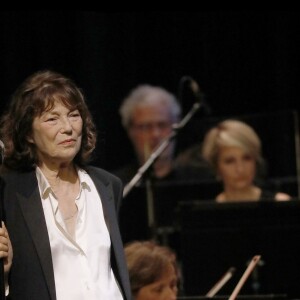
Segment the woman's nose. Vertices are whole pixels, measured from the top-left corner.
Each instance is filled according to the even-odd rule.
[[[245,168],[244,163],[242,162],[237,162],[236,165],[236,170],[239,172],[243,172]]]
[[[69,119],[67,118],[65,118],[61,120],[61,131],[64,132],[68,132],[72,131],[72,127]]]

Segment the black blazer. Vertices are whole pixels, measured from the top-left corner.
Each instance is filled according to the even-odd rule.
[[[3,182],[2,201],[2,214],[12,243],[13,251],[13,262],[9,277],[9,299],[18,300],[56,300],[54,274],[52,262],[50,244],[40,196],[35,171],[25,173],[11,172],[2,175]],[[120,180],[111,174],[101,169],[93,167],[88,167],[87,172],[91,177],[101,197],[105,220],[110,234],[111,242],[111,262],[113,271],[121,289],[125,300],[131,299],[129,278],[121,239],[118,226],[117,214],[122,196],[122,185]]]

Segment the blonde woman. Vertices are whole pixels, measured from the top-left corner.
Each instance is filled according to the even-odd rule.
[[[257,134],[250,126],[243,122],[236,120],[225,120],[209,130],[204,139],[202,151],[203,158],[210,164],[216,175],[223,183],[223,191],[216,196],[216,201],[221,203],[231,201],[257,201],[263,199],[288,200],[292,197],[282,192],[273,193],[265,190],[254,184],[258,169],[263,166],[263,158],[261,152],[261,142]]]

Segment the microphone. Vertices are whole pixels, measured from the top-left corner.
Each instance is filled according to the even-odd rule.
[[[183,76],[181,79],[181,83],[180,85],[182,88],[183,84],[183,83],[188,82],[189,84],[189,88],[193,95],[193,98],[197,100],[195,101],[200,104],[205,114],[205,115],[209,115],[212,113],[212,109],[211,108],[206,101],[204,93],[202,92],[198,84],[192,77],[188,76]],[[182,90],[181,88],[180,93],[181,97],[179,98],[182,98]]]

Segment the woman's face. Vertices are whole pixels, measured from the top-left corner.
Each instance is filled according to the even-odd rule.
[[[61,101],[56,101],[52,109],[48,111],[46,111],[40,116],[35,117],[32,126],[32,134],[28,139],[28,141],[36,145],[40,167],[43,163],[58,164],[70,163],[74,158],[80,149],[82,136],[82,126],[83,122],[80,114],[78,110],[71,111]]]
[[[177,278],[175,270],[173,265],[170,263],[167,268],[165,272],[162,275],[160,279],[156,281],[141,288],[137,293],[135,297],[135,300],[175,300],[177,295],[178,290],[177,285]]]
[[[251,155],[247,153],[242,149],[238,147],[228,147],[224,146],[219,149],[217,165],[218,174],[223,182],[224,187],[230,188],[236,190],[241,190],[248,187],[252,185],[255,177],[256,171],[256,163],[255,159]]]

